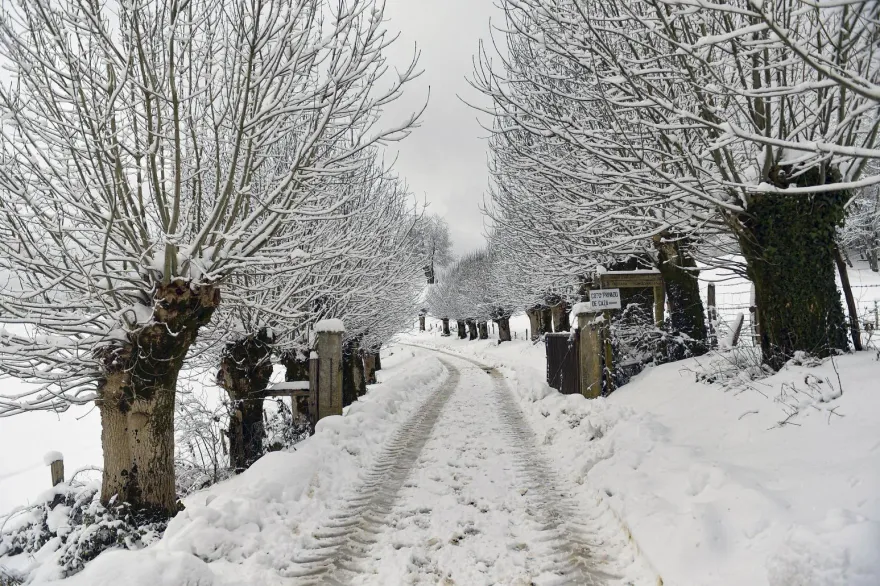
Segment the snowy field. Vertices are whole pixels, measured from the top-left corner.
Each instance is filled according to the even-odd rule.
[[[648,369],[609,398],[592,401],[556,393],[545,384],[544,344],[525,341],[528,319],[517,315],[511,323],[518,340],[498,346],[496,340],[470,341],[439,337],[439,321],[429,320],[429,332],[405,335],[384,353],[380,382],[342,416],[324,419],[317,434],[290,452],[268,454],[242,475],[191,496],[160,542],[142,552],[107,552],[65,584],[75,586],[120,584],[154,586],[306,583],[310,563],[322,566],[329,551],[359,549],[349,538],[329,548],[322,540],[339,539],[339,529],[356,517],[363,542],[372,544],[354,583],[363,584],[543,584],[549,576],[534,560],[553,557],[538,546],[548,525],[538,515],[550,506],[541,492],[549,481],[565,495],[564,518],[584,519],[553,538],[552,543],[585,543],[605,554],[600,561],[608,574],[635,582],[691,585],[866,586],[880,585],[880,395],[876,394],[880,368],[875,351],[843,356],[816,366],[791,366],[771,377],[729,389],[696,381],[697,373],[712,371],[719,359],[704,357]],[[0,443],[17,447],[3,452],[0,468],[0,511],[31,502],[50,486],[44,453],[62,450],[68,472],[101,462],[98,411],[81,407],[59,415],[40,413],[0,420]],[[499,369],[526,426],[510,428],[511,408],[492,388],[498,381],[466,361],[418,347],[436,348]],[[1,564],[15,568],[36,568],[37,585],[58,578],[51,545],[34,558],[3,559]],[[851,270],[857,299],[867,319],[880,292],[878,274]],[[415,438],[420,448],[407,456],[400,437]],[[378,528],[361,522],[377,512],[383,519]],[[535,451],[524,455],[521,446],[532,442]],[[540,480],[528,475],[542,465]]]

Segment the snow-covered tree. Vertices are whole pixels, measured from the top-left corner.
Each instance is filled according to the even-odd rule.
[[[28,394],[0,400],[0,415],[36,409],[63,409],[67,404],[95,401],[101,410],[104,453],[103,500],[118,499],[170,513],[176,510],[173,469],[175,385],[188,350],[220,304],[225,280],[251,267],[273,265],[297,248],[284,226],[303,211],[314,214],[320,192],[309,186],[348,173],[371,145],[404,137],[414,119],[392,126],[379,125],[382,107],[397,97],[413,74],[412,67],[387,77],[383,50],[391,40],[384,34],[382,4],[372,0],[296,0],[239,2],[158,0],[150,3],[91,3],[18,0],[0,17],[0,53],[13,77],[0,91],[2,126],[0,162],[0,264],[6,281],[0,296],[4,329],[0,338],[0,369],[36,385]],[[287,151],[284,165],[275,166],[282,143]],[[332,215],[335,203],[320,212]]]
[[[428,284],[435,284],[437,270],[446,267],[453,260],[452,245],[448,225],[443,218],[434,214],[420,216],[413,229],[413,237],[417,253],[421,257],[426,278]]]
[[[735,236],[756,289],[764,362],[777,369],[798,349],[825,355],[846,347],[844,320],[834,276],[834,237],[853,189],[880,181],[880,175],[866,170],[866,162],[880,154],[875,147],[878,127],[877,100],[868,89],[850,90],[853,83],[874,87],[879,65],[871,47],[878,23],[867,3],[842,9],[798,1],[705,3],[682,0],[602,0],[586,3],[575,0],[503,0],[505,15],[509,54],[498,68],[485,57],[474,81],[494,100],[495,140],[503,142],[504,174],[518,179],[499,185],[519,201],[508,210],[539,206],[548,222],[538,229],[565,234],[556,241],[598,253],[638,253],[640,249],[678,247],[672,256],[684,259],[696,243],[724,231]],[[849,76],[849,82],[827,72],[827,64]],[[768,22],[767,13],[772,15],[785,39]],[[695,268],[686,261],[676,268],[686,273]],[[538,188],[530,200],[526,187]]]

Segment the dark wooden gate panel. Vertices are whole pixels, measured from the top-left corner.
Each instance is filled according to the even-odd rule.
[[[549,385],[564,394],[573,394],[580,393],[579,369],[578,360],[578,334],[576,330],[572,333],[562,332],[564,333],[545,334],[545,343],[547,359],[547,381]]]

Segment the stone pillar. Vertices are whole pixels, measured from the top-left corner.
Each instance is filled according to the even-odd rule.
[[[343,386],[343,369],[342,338],[345,330],[341,320],[321,320],[315,326],[315,331],[317,336],[316,347],[319,363],[318,374],[318,407],[319,419],[332,415],[341,415],[343,406],[342,390]]]
[[[602,312],[595,312],[588,308],[589,304],[578,304],[575,309],[580,332],[579,347],[580,388],[582,395],[587,398],[596,398],[601,396],[604,364],[604,331],[607,325]]]

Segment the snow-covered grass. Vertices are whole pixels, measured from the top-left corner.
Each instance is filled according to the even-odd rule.
[[[589,491],[598,491],[619,516],[668,585],[873,586],[880,584],[880,437],[880,396],[877,392],[880,364],[872,352],[843,356],[817,366],[791,365],[777,374],[735,390],[696,381],[696,373],[704,371],[711,358],[691,359],[646,370],[607,399],[587,400],[578,395],[564,396],[546,386],[544,346],[527,342],[467,341],[422,334],[410,336],[412,343],[435,346],[503,368],[520,397],[522,409],[560,471]],[[782,427],[793,401],[804,403]]]
[[[430,353],[392,347],[383,354],[383,370],[377,373],[380,383],[370,386],[367,395],[346,409],[343,416],[328,417],[321,421],[314,436],[296,445],[294,451],[269,453],[240,475],[185,498],[186,509],[172,519],[162,539],[152,546],[139,551],[109,550],[86,566],[84,571],[62,582],[68,586],[95,586],[125,584],[129,586],[200,586],[230,584],[279,584],[284,582],[283,573],[290,562],[291,551],[302,547],[303,540],[311,539],[311,531],[372,461],[390,433],[433,390],[446,379],[446,368]],[[39,585],[60,577],[60,568],[41,568]]]

